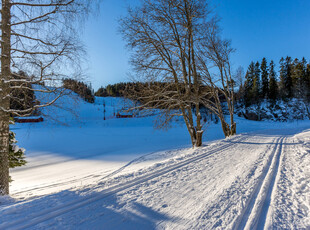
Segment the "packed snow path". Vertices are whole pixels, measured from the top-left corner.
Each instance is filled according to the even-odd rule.
[[[299,132],[292,130],[272,130],[258,133],[238,135],[232,138],[216,142],[208,146],[196,149],[178,150],[174,157],[130,174],[103,178],[94,186],[82,187],[74,191],[68,190],[58,193],[33,199],[24,200],[4,206],[0,206],[0,229],[155,229],[305,229],[310,229],[310,217],[309,213],[310,205],[309,195],[310,173],[310,130]]]

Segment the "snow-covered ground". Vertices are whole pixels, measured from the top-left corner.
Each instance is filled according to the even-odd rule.
[[[62,107],[78,108],[79,119],[73,118],[71,113],[56,108],[50,110],[50,117],[45,122],[36,124],[18,124],[13,127],[20,145],[27,149],[27,166],[12,170],[11,198],[2,198],[0,209],[0,229],[186,229],[310,229],[310,121],[285,123],[265,122],[255,122],[237,118],[239,135],[224,140],[219,124],[211,124],[206,127],[203,147],[195,149],[190,148],[190,140],[185,127],[180,122],[174,122],[172,128],[166,131],[153,130],[154,117],[123,119],[112,119],[113,112],[124,106],[121,99],[111,98],[97,98],[95,105],[85,103],[79,100],[74,103],[68,99],[63,99]],[[103,120],[103,100],[105,100],[107,120]],[[68,126],[62,126],[51,118],[57,118]]]

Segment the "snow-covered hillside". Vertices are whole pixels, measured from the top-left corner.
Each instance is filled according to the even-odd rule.
[[[187,229],[310,229],[310,167],[310,121],[285,123],[267,122],[256,122],[237,118],[238,135],[224,140],[218,123],[205,126],[204,147],[196,149],[190,148],[190,139],[182,122],[174,122],[172,128],[167,131],[153,130],[154,117],[118,119],[112,118],[113,112],[125,106],[121,98],[97,98],[95,104],[90,104],[65,96],[55,109],[47,109],[43,112],[49,115],[44,123],[32,124],[18,124],[13,127],[20,145],[27,149],[28,165],[11,171],[14,182],[10,186],[12,197],[0,200],[0,229]],[[106,120],[103,120],[103,99],[106,106]],[[79,116],[74,118],[70,112],[73,108]],[[54,121],[55,118],[67,125],[64,126]],[[58,108],[65,107],[65,111]]]

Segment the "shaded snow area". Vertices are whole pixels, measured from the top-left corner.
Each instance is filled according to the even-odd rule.
[[[117,119],[113,117],[113,113],[125,106],[121,98],[97,98],[95,104],[87,104],[80,100],[71,101],[71,97],[65,97],[55,109],[45,110],[45,122],[36,124],[19,124],[12,127],[20,146],[26,148],[27,165],[10,171],[13,181],[11,185],[11,197],[0,198],[0,229],[310,229],[310,121],[284,123],[276,122],[256,122],[238,118],[238,135],[224,140],[220,128],[220,124],[210,124],[205,127],[204,145],[200,148],[191,148],[189,135],[181,121],[173,121],[171,130],[163,131],[153,129],[154,116]],[[103,99],[106,105],[106,120],[103,120]],[[73,117],[69,110],[76,110],[79,117]],[[55,122],[55,118],[67,125],[63,126]],[[60,107],[68,108],[64,112]]]

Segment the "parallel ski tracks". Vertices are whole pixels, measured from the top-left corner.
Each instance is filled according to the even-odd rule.
[[[287,138],[281,137],[277,139],[275,146],[272,151],[270,155],[267,163],[265,167],[257,185],[253,191],[248,201],[245,206],[245,208],[241,214],[235,222],[233,229],[237,230],[246,229],[251,229],[249,230],[258,229],[263,229],[266,222],[266,219],[271,200],[272,191],[274,190],[275,182],[276,177],[278,172],[282,150],[284,140]]]
[[[232,146],[232,145],[237,144],[244,140],[248,138],[247,136],[242,136],[232,139],[232,142],[223,145],[217,148],[212,149],[206,152],[184,160],[175,164],[156,170],[151,173],[138,177],[128,182],[116,185],[112,187],[106,189],[97,194],[93,194],[52,208],[48,208],[40,212],[36,213],[35,217],[22,218],[16,221],[12,221],[9,223],[0,224],[0,229],[5,229],[7,230],[12,229],[16,230],[29,228],[34,227],[39,224],[59,216],[63,215],[72,211],[88,205],[99,200],[101,200],[109,196],[117,193],[131,188],[140,184],[168,173],[183,167],[191,163],[193,163],[206,158],[215,153],[219,153],[224,151]]]

